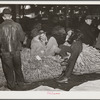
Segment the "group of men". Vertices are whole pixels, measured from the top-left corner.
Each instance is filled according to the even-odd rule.
[[[25,34],[22,29],[20,24],[15,22],[12,20],[12,16],[11,9],[6,8],[6,9],[3,10],[3,17],[4,21],[0,26],[0,42],[1,56],[2,66],[6,80],[7,80],[7,87],[12,90],[28,90],[33,88],[34,86],[34,84],[26,82],[25,82],[21,67],[21,57],[20,52],[22,48],[22,46],[25,36]],[[82,41],[84,43],[91,45],[93,45],[94,37],[92,33],[91,27],[90,26],[92,22],[92,20],[89,15],[87,18],[86,16],[85,22],[81,27],[80,29],[84,35],[84,37]],[[70,69],[69,73],[67,70],[66,72],[68,73],[63,77],[65,78],[60,78],[62,79],[57,82],[62,82],[60,83],[67,81],[66,78],[67,78],[67,74],[68,74],[70,75],[71,74],[76,61],[79,54],[79,52],[74,59],[72,58],[74,57],[71,57],[73,60],[73,63],[69,64]]]

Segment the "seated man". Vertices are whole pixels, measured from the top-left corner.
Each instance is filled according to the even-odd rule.
[[[71,46],[69,46],[70,50],[68,51],[72,54],[71,55],[67,61],[66,64],[66,68],[64,74],[61,75],[61,77],[60,77],[56,80],[61,83],[66,82],[64,83],[68,82],[68,80],[73,71],[74,67],[78,57],[82,50],[82,43],[80,39],[81,39],[80,34],[77,39],[73,41],[73,42]],[[66,50],[65,52],[68,52],[67,48],[68,50],[68,46],[63,47],[67,49]],[[61,51],[60,53],[62,53]],[[63,75],[64,76],[62,76],[62,75]]]

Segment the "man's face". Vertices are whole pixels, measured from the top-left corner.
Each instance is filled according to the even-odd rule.
[[[41,41],[45,41],[46,43],[47,39],[45,32],[41,34],[40,37]]]
[[[67,41],[70,37],[71,36],[73,31],[71,30],[70,29],[67,33],[66,40]]]
[[[98,25],[98,29],[100,30],[100,25]]]
[[[93,24],[92,23],[92,19],[86,19],[85,22],[89,25]]]
[[[70,37],[73,31],[71,30],[70,29],[67,33],[69,37]]]

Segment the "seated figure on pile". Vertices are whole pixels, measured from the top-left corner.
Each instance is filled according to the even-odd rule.
[[[76,33],[77,37],[78,38],[74,39],[71,45],[70,44],[67,39],[66,43],[67,41],[67,43],[64,44],[68,44],[61,47],[61,51],[60,54],[62,54],[62,49],[63,51],[62,47],[66,49],[65,53],[68,52],[70,52],[70,56],[68,60],[66,62],[66,67],[65,72],[62,74],[63,75],[56,80],[61,83],[66,82],[64,83],[68,82],[69,77],[70,79],[71,74],[81,75],[83,74],[96,73],[100,72],[100,54],[98,50],[91,46],[87,45],[86,44],[82,42],[82,40],[84,36],[81,32],[81,31],[78,30]],[[68,45],[70,49],[70,51],[68,51],[68,50]],[[73,35],[74,37],[73,33],[71,36]]]
[[[60,52],[60,48],[59,50],[58,45],[56,39],[54,37],[50,37],[49,41],[48,39],[47,41],[46,33],[42,30],[40,30],[37,35],[37,33],[35,34],[34,32],[33,38],[31,42],[31,49],[25,48],[24,47],[21,53],[22,61],[22,65],[23,65],[22,67],[24,76],[27,81],[33,82],[42,80],[46,79],[50,79],[58,77],[61,73],[62,73],[63,69],[60,64],[61,60],[62,59],[58,56],[55,56],[55,54]]]

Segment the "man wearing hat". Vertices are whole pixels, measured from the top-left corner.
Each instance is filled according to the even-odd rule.
[[[81,26],[80,28],[79,28],[82,33],[83,33],[84,37],[82,40],[82,42],[88,45],[93,46],[95,39],[94,32],[93,31],[93,27],[91,26],[92,22],[92,18],[89,14],[87,17],[86,15],[85,21]]]
[[[24,79],[21,68],[21,56],[20,58],[21,44],[22,44],[24,40],[25,34],[22,29],[20,25],[20,24],[17,23],[12,20],[12,17],[11,10],[7,8],[3,10],[3,17],[4,21],[0,26],[0,39],[1,53],[2,69],[3,67],[4,74],[7,81],[7,87],[12,90],[26,90],[30,88],[29,84],[24,83]]]

